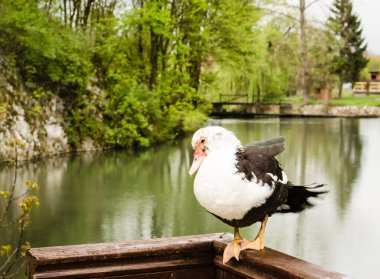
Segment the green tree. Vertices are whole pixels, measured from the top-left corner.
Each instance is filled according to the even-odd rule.
[[[352,2],[351,0],[335,0],[331,9],[331,15],[328,20],[328,27],[337,43],[334,47],[335,52],[333,60],[333,72],[339,77],[339,97],[342,97],[342,92],[343,84],[347,82],[351,83],[353,85],[359,78],[361,70],[365,68],[368,62],[364,55],[367,46],[364,41],[359,17],[354,12]]]
[[[261,86],[264,100],[269,101],[272,99],[277,101],[284,96],[294,95],[297,90],[297,79],[298,69],[300,61],[293,58],[299,57],[300,47],[297,30],[291,27],[296,25],[295,19],[283,17],[281,18],[276,18],[266,24],[263,34],[266,37],[265,42],[267,43],[264,61],[262,61]]]
[[[331,47],[332,39],[326,29],[318,28],[314,28],[310,26],[309,29],[309,45],[310,43],[309,52],[310,80],[310,85],[311,89],[317,92],[322,89],[326,89],[331,90],[338,81],[337,76],[333,74],[333,52]],[[325,74],[330,72],[331,74]]]
[[[265,94],[259,94],[262,92],[267,92],[271,91],[267,86],[272,86],[270,82],[266,83],[266,77],[270,75],[265,59],[268,52],[269,44],[266,29],[264,25],[259,26],[259,21],[263,17],[264,13],[263,9],[258,6],[256,1],[222,1],[213,7],[213,15],[208,34],[208,46],[205,53],[207,54],[203,63],[202,90],[206,92],[209,100],[214,100],[219,99],[219,94],[248,94],[250,98],[260,101]]]

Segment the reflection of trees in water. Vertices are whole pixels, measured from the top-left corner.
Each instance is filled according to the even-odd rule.
[[[340,135],[341,139],[340,154],[343,154],[343,160],[341,160],[340,169],[339,184],[338,182],[339,192],[338,199],[338,203],[341,209],[345,209],[353,191],[354,182],[358,176],[360,172],[361,163],[362,143],[361,139],[359,135],[359,119],[354,119],[356,120],[346,121],[346,125],[343,123],[341,123],[341,128]],[[345,122],[342,118],[340,122]]]
[[[38,182],[38,183],[42,188],[38,195],[40,202],[44,200],[49,200],[52,205],[59,199],[60,187],[55,182],[63,176],[65,168],[67,167],[67,163],[68,157],[63,158],[59,157],[56,157],[45,161],[28,161],[20,162],[18,173],[15,196],[19,196],[26,191],[25,181],[29,180]],[[8,186],[7,182],[13,177],[13,168],[2,165],[0,173],[0,180],[3,185]],[[19,233],[17,227],[13,227],[15,229],[6,231],[5,240],[13,241]],[[40,208],[36,208],[32,213],[31,222],[33,226],[38,222],[37,216],[41,210]],[[11,207],[10,216],[14,218],[19,210],[18,203],[14,202]],[[47,208],[41,214],[49,214],[55,210],[54,206],[44,208]],[[31,234],[29,227],[26,233],[27,237],[25,238],[33,244],[33,239],[30,239],[29,235]],[[46,234],[46,230],[42,233]]]
[[[297,172],[292,171],[292,177],[298,179],[297,183],[306,183],[315,182],[308,179],[313,178],[317,182],[323,182],[324,177],[328,176],[334,184],[328,186],[335,189],[336,193],[337,204],[342,213],[346,208],[351,196],[355,180],[359,173],[361,160],[362,144],[359,134],[359,123],[357,119],[326,119],[322,120],[310,119],[304,119],[284,120],[281,124],[281,131],[287,138],[287,151],[284,155],[287,169],[289,169],[289,165],[294,166]]]
[[[38,181],[41,186],[40,198],[41,206],[34,214],[32,224],[28,236],[34,246],[42,246],[145,238],[194,233],[201,233],[207,230],[210,218],[197,204],[193,195],[192,180],[188,176],[188,171],[192,154],[189,139],[184,139],[175,143],[171,143],[135,153],[117,152],[98,153],[47,159],[36,163],[32,163],[26,168],[20,171],[20,175]],[[8,177],[9,173],[1,172],[1,177]],[[188,220],[197,220],[192,222]]]

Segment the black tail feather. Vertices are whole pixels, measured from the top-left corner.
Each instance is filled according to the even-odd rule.
[[[300,212],[307,208],[312,207],[314,204],[310,202],[310,198],[318,198],[322,195],[328,192],[328,191],[324,184],[315,184],[303,186],[288,184],[288,195],[286,200],[284,204],[278,208],[276,212],[283,213],[287,213],[291,212],[295,213]]]

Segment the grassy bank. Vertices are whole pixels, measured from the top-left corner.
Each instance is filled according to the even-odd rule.
[[[311,98],[310,104],[325,104],[341,106],[380,106],[380,94],[372,95],[367,96],[363,94],[354,94],[350,91],[346,91],[340,99],[333,93],[332,99],[328,100],[320,100],[313,98]],[[299,105],[303,104],[303,96],[292,96],[290,97],[284,97],[279,100],[274,100],[269,102],[278,103],[278,102],[285,103],[289,103]]]

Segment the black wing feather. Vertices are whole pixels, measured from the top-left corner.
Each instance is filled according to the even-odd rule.
[[[274,213],[286,213],[291,212],[296,213],[314,205],[309,198],[319,198],[328,192],[324,184],[317,184],[305,186],[303,185],[294,185],[290,182],[282,183],[283,177],[283,171],[279,163],[274,157],[285,151],[284,140],[283,136],[265,141],[256,142],[249,145],[244,149],[238,150],[236,154],[237,158],[236,168],[238,173],[244,173],[244,178],[252,181],[254,178],[253,174],[260,180],[274,187],[274,191],[271,197],[264,204],[257,208],[252,208],[242,220],[232,220],[236,223],[231,224],[235,226],[246,226],[261,220],[266,215],[270,215]],[[279,180],[275,181],[272,176],[267,173],[277,176]]]
[[[262,155],[269,158],[269,157],[273,157],[278,155],[284,151],[285,149],[285,144],[284,146],[285,138],[283,137],[279,137],[271,139],[264,141],[262,141],[254,142],[250,144],[245,148],[245,152],[250,153],[255,155],[257,154]]]
[[[260,180],[270,185],[274,182],[273,177],[266,173],[270,173],[277,176],[281,181],[282,177],[282,169],[278,161],[273,157],[283,152],[285,149],[284,143],[285,139],[284,137],[279,137],[265,141],[261,141],[250,144],[243,150],[239,150],[236,154],[237,158],[237,171],[244,174],[246,179],[250,181],[254,178],[253,174]]]

